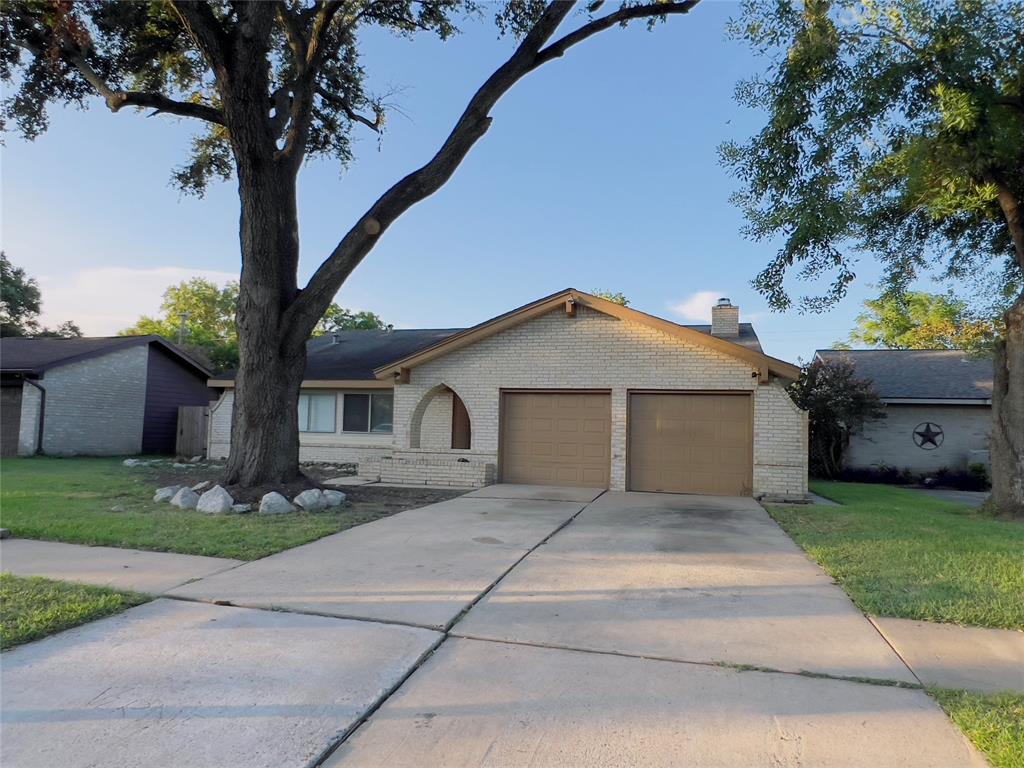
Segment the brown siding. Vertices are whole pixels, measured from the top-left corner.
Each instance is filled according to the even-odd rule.
[[[142,444],[142,453],[173,453],[175,449],[178,405],[207,405],[217,397],[217,393],[206,386],[206,377],[194,369],[185,365],[156,345],[151,344],[149,350],[146,385],[145,411]]]

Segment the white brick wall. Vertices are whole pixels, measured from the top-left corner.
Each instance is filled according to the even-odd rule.
[[[47,370],[40,382],[46,391],[43,444],[43,453],[57,455],[89,454],[94,455],[136,454],[141,450],[144,417],[148,353],[148,345],[139,345]],[[25,385],[25,393],[34,388]]]
[[[890,404],[885,407],[887,418],[867,424],[861,434],[853,436],[846,458],[846,465],[852,467],[867,467],[885,465],[921,473],[934,471],[941,468],[962,469],[973,459],[970,452],[987,450],[992,423],[991,407],[986,405],[918,405]],[[923,450],[913,442],[913,431],[918,425],[928,421],[940,425],[944,432],[941,446],[933,450]]]
[[[611,390],[612,430],[611,488],[625,488],[626,404],[629,389],[699,390],[752,390],[755,400],[754,495],[801,496],[806,492],[806,416],[794,406],[780,384],[758,385],[750,364],[697,345],[692,345],[641,324],[627,322],[581,307],[572,319],[560,309],[412,369],[410,383],[395,388],[395,443],[406,450],[417,443],[411,416],[424,396],[441,383],[456,391],[466,405],[472,424],[472,448],[477,461],[497,462],[500,390],[518,388],[586,388]]]
[[[447,450],[451,449],[452,436],[453,396],[449,390],[443,390],[436,393],[429,402],[423,414],[421,422],[419,447],[426,449],[436,449]]]

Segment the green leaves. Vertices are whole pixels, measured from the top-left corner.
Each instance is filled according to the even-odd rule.
[[[776,309],[792,304],[787,283],[795,266],[798,278],[830,283],[821,293],[800,298],[803,309],[821,310],[841,299],[853,277],[857,253],[871,253],[885,266],[885,289],[897,292],[925,271],[949,278],[978,268],[1004,272],[1010,286],[1020,280],[1009,229],[990,180],[994,170],[1020,201],[1024,196],[1024,103],[1018,99],[1024,79],[1024,6],[1014,0],[892,0],[884,3],[847,0],[748,0],[729,30],[770,59],[765,72],[737,86],[738,102],[769,112],[763,130],[747,142],[721,146],[720,160],[744,185],[734,198],[747,217],[746,235],[757,240],[782,239],[780,251],[753,282]]]

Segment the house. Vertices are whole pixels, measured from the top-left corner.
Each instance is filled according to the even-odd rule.
[[[495,482],[591,486],[618,489],[786,498],[805,497],[807,478],[807,421],[783,387],[800,373],[795,366],[765,355],[750,324],[739,323],[739,309],[723,298],[711,311],[711,325],[684,326],[568,288],[467,329],[368,331],[343,332],[311,340],[299,404],[301,460],[357,462],[359,475],[388,482],[480,486]],[[230,375],[209,381],[224,392],[210,414],[209,455],[225,457],[230,449],[232,379]]]
[[[178,348],[158,336],[134,336],[79,338],[33,338],[7,337],[0,340],[0,379],[2,399],[0,434],[3,456],[42,454],[57,455],[116,455],[146,453],[174,453],[178,405],[207,405],[217,394],[205,385],[210,372]]]
[[[991,357],[980,357],[956,350],[876,350],[817,350],[815,357],[822,360],[847,359],[854,367],[858,377],[871,381],[876,392],[885,405],[886,418],[870,422],[852,439],[846,455],[846,467],[859,468],[886,466],[927,474],[943,468],[962,469],[972,463],[988,464],[988,440],[992,422],[991,403],[993,384],[993,363]]]

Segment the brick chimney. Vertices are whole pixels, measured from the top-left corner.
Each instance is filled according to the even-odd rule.
[[[716,337],[733,338],[739,336],[739,307],[732,304],[729,298],[718,298],[717,304],[712,307],[712,315],[711,334]]]

